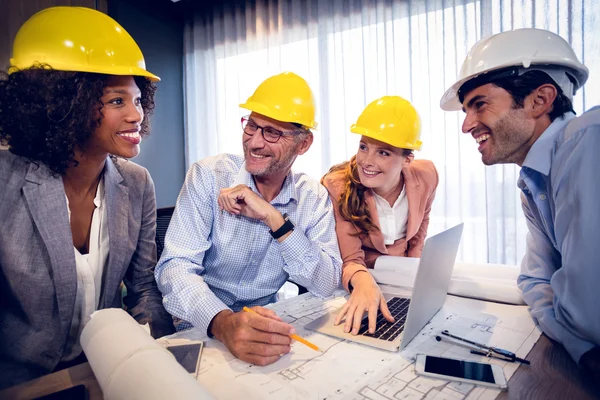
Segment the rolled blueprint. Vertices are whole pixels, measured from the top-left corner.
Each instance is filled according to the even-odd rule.
[[[478,299],[520,305],[525,304],[520,291],[517,286],[517,278],[519,274],[519,267],[510,265],[494,264],[471,264],[456,262],[448,290],[449,294]],[[420,259],[416,258],[391,256],[380,256],[376,261],[373,271],[369,270],[375,279],[377,283],[391,286],[412,288],[415,278]]]
[[[106,400],[126,400],[199,399],[210,399],[208,392],[182,367],[178,363],[170,352],[159,345],[131,316],[121,309],[106,309],[93,313],[89,322],[82,331],[81,340],[82,347]]]

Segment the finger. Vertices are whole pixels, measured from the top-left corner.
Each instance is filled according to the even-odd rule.
[[[395,320],[393,316],[391,314],[387,305],[387,303],[384,297],[382,296],[381,295],[380,304],[380,309],[382,314],[386,320],[390,322],[394,322]]]
[[[252,307],[252,310],[256,312],[258,314],[264,317],[274,319],[278,321],[283,321],[273,310],[258,306],[254,306],[256,307]]]
[[[276,345],[261,343],[252,343],[252,341],[247,349],[248,354],[252,354],[264,357],[278,356],[289,353],[291,349],[291,345]]]
[[[362,318],[365,310],[366,309],[361,306],[357,307],[354,313],[352,327],[352,334],[354,335],[358,334],[362,322]]]
[[[273,363],[279,360],[280,359],[280,355],[273,356],[267,357],[263,357],[258,355],[250,354],[246,354],[242,357],[239,358],[242,359],[242,360],[257,366],[265,366]]]
[[[236,205],[235,198],[236,197],[233,197],[231,193],[224,197],[223,198],[223,202],[225,206],[228,211],[232,211],[235,205]]]
[[[289,335],[283,335],[275,333],[270,333],[257,330],[253,330],[250,336],[249,341],[258,343],[262,343],[270,345],[282,345],[287,346],[291,345],[292,340]]]
[[[237,215],[240,214],[241,210],[241,206],[235,202],[235,199],[230,197],[226,197],[225,199],[224,197],[225,210],[231,214]]]
[[[295,328],[289,324],[259,315],[254,315],[251,315],[249,323],[251,327],[264,332],[277,333],[283,335],[289,335],[295,333]]]
[[[353,301],[352,303],[348,308],[346,312],[346,318],[344,326],[344,332],[348,333],[352,330],[352,326],[354,318],[354,315],[357,309],[356,305]]]
[[[373,305],[375,306],[370,306],[368,312],[368,326],[369,326],[368,330],[371,334],[375,333],[376,328],[377,314],[378,309],[377,305]]]
[[[335,326],[339,325],[342,321],[344,317],[348,311],[349,306],[350,308],[350,303],[351,302],[347,301],[341,310],[338,314],[334,323]]]

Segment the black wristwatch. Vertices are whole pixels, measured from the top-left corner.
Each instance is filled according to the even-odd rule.
[[[282,215],[284,219],[284,223],[280,228],[275,231],[269,230],[269,231],[271,235],[274,239],[278,239],[294,229],[294,225],[289,218],[289,216],[285,213]]]

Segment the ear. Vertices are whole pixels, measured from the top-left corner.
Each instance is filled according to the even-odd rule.
[[[409,165],[414,159],[414,153],[411,153],[411,154],[406,157],[405,157],[403,165],[405,167]]]
[[[313,142],[314,138],[312,132],[309,132],[306,136],[299,144],[297,152],[297,155],[301,155],[307,152],[311,146]]]
[[[555,86],[551,84],[543,84],[532,92],[528,97],[531,103],[531,108],[532,116],[537,119],[546,115],[552,110],[554,100],[555,100],[558,94],[557,90]]]

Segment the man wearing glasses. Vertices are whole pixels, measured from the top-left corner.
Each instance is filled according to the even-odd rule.
[[[285,323],[270,310],[260,307],[274,301],[277,291],[289,278],[320,296],[329,296],[341,283],[341,263],[336,236],[332,206],[325,188],[304,174],[290,171],[294,160],[309,149],[314,139],[310,129],[316,127],[314,97],[306,81],[294,73],[284,73],[266,79],[242,107],[251,111],[249,116],[242,118],[244,156],[223,154],[197,162],[190,168],[176,205],[166,238],[164,251],[155,271],[156,280],[164,296],[164,306],[170,313],[223,342],[236,357],[256,365],[268,365],[290,351],[290,334],[294,333],[293,327]],[[253,306],[254,313],[239,312],[245,306]]]

